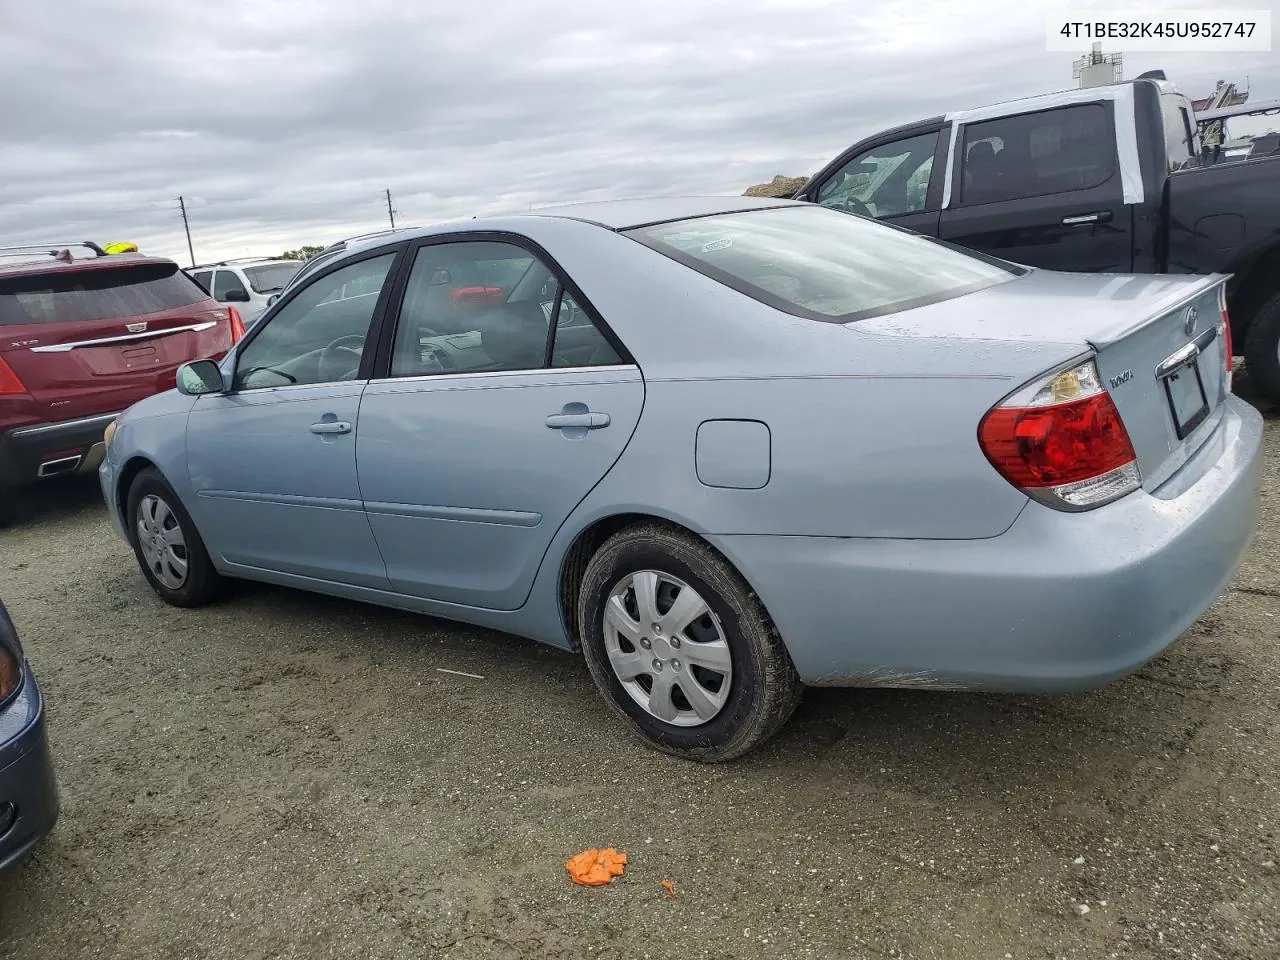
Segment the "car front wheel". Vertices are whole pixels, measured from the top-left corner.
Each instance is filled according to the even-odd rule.
[[[733,567],[704,541],[677,529],[655,524],[628,528],[607,540],[588,563],[579,595],[578,624],[584,655],[595,682],[612,708],[649,744],[665,752],[706,762],[726,761],[741,756],[774,734],[788,719],[799,702],[802,687],[784,645],[761,603]]]
[[[220,592],[223,580],[214,569],[198,531],[176,494],[156,470],[149,468],[140,472],[131,485],[128,500],[128,535],[142,572],[156,593],[169,604],[182,607],[197,607],[210,603]]]

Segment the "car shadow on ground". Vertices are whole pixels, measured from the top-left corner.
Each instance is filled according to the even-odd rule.
[[[78,476],[46,480],[20,490],[17,494],[17,516],[8,529],[30,528],[55,519],[66,519],[79,514],[87,515],[92,512],[105,509],[100,486],[96,474],[91,476]]]
[[[1214,710],[1223,710],[1226,689],[1249,672],[1247,664],[1220,649],[1223,619],[1211,611],[1164,654],[1131,676],[1092,692],[1046,696],[860,688],[811,688],[791,721],[776,736],[730,767],[785,786],[792,795],[827,795],[834,789],[893,788],[908,797],[1016,793],[1051,806],[1068,797],[1089,807],[1095,801],[1111,810],[1145,804],[1156,792],[1182,775],[1182,758]],[[340,662],[364,676],[369,701],[405,704],[405,676],[416,677],[434,703],[434,747],[447,757],[453,744],[468,744],[477,713],[485,716],[490,751],[519,756],[530,730],[552,730],[569,756],[626,756],[658,779],[704,768],[656,754],[635,740],[602,701],[580,655],[493,631],[261,584],[238,585],[225,610],[255,622],[259,613],[323,624],[323,637],[312,635],[300,651],[326,662]],[[284,670],[291,654],[273,642],[272,656]],[[259,661],[255,670],[269,678],[278,666]]]

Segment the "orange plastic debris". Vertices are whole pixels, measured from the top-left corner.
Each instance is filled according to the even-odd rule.
[[[676,893],[674,884],[668,880],[662,880],[660,884],[668,899],[675,899]]]
[[[566,867],[574,883],[586,886],[596,886],[609,884],[614,877],[623,875],[628,858],[626,852],[619,852],[613,847],[601,849],[589,849],[575,856],[566,863]]]

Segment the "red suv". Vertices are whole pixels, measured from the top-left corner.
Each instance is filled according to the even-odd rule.
[[[13,519],[17,488],[42,478],[94,471],[102,458],[104,430],[117,414],[141,399],[173,387],[178,366],[193,359],[221,357],[245,332],[236,309],[217,303],[170,260],[130,253],[109,255],[93,242],[41,247],[0,247],[0,527]],[[74,248],[84,248],[89,256],[72,257]]]

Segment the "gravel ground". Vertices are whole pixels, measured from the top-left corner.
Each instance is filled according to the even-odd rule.
[[[504,635],[280,589],[246,585],[221,605],[195,613],[164,607],[147,588],[125,545],[115,539],[92,483],[47,488],[18,527],[0,534],[0,586],[45,687],[64,806],[58,828],[28,864],[0,878],[0,956],[8,958],[352,958],[1049,957],[1272,958],[1280,956],[1280,706],[1280,472],[1280,420],[1269,414],[1262,519],[1256,544],[1232,588],[1168,653],[1133,677],[1094,693],[1055,698],[815,689],[781,735],[741,762],[714,768],[679,761],[637,746],[606,713],[579,658]],[[572,887],[562,864],[584,847],[614,845],[631,855],[626,875],[605,889]],[[483,681],[439,672],[442,668],[483,675]]]

